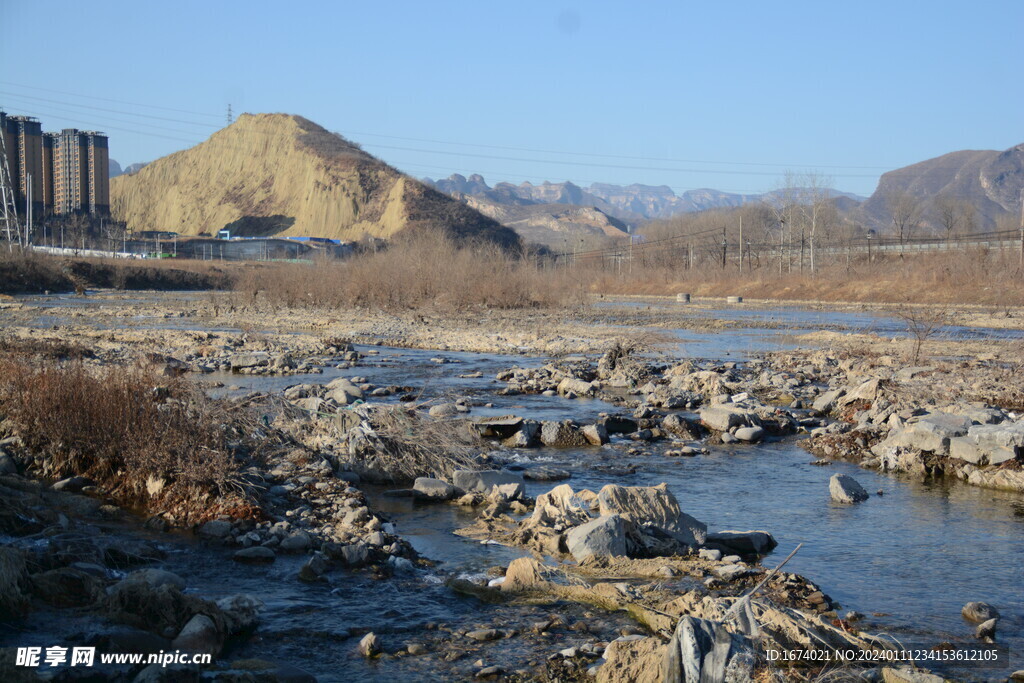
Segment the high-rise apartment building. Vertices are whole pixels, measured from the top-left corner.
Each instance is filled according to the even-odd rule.
[[[32,117],[10,116],[0,112],[0,128],[3,132],[18,213],[25,213],[30,181],[34,215],[41,218],[46,212],[61,215],[81,212],[96,216],[109,215],[109,169],[108,138],[100,132],[65,129],[59,133],[43,133],[39,122]]]
[[[3,125],[5,132],[5,143],[16,205],[19,213],[25,214],[30,195],[33,205],[33,211],[36,216],[42,216],[44,209],[43,185],[42,136],[41,124],[34,117],[5,115]]]

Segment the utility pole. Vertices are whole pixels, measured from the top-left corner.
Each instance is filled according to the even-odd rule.
[[[1021,236],[1020,241],[1020,262],[1019,267],[1023,273],[1024,271],[1024,189],[1021,189],[1021,215],[1020,232]]]
[[[783,255],[785,243],[784,236],[785,238],[785,220],[780,218],[780,235],[779,258],[779,271],[780,277],[783,273]]]
[[[30,244],[30,237],[32,229],[33,212],[32,175],[30,173],[25,175],[27,180],[26,187],[27,192],[26,211],[25,244],[26,249]]]
[[[743,271],[744,244],[743,235],[743,218],[741,213],[739,220],[739,244],[740,248],[739,261],[739,272],[742,273]]]
[[[723,228],[722,249],[722,265],[723,271],[726,267],[727,245],[726,228]]]

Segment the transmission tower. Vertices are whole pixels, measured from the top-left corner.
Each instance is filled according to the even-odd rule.
[[[10,171],[6,146],[6,131],[0,130],[0,208],[0,220],[8,242],[9,248],[13,250],[13,244],[16,235],[20,245],[22,236],[18,220],[15,200],[13,180]]]
[[[229,103],[227,106],[227,110],[226,119],[227,125],[231,125],[233,121],[233,116],[231,104]]]

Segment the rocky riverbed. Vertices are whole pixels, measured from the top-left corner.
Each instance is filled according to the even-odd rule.
[[[670,472],[721,464],[721,482],[748,477],[742,456],[804,446],[828,469],[832,460],[856,462],[842,477],[865,480],[867,500],[822,470],[820,492],[838,509],[877,505],[876,477],[893,476],[898,488],[953,480],[1011,497],[1023,491],[1018,342],[959,338],[930,340],[922,362],[908,363],[904,338],[842,335],[843,343],[762,353],[731,360],[679,356],[669,331],[687,316],[674,312],[636,314],[630,305],[571,313],[488,314],[478,319],[346,313],[313,316],[284,312],[272,317],[203,295],[195,298],[34,306],[32,298],[5,304],[4,353],[33,362],[145,366],[157,377],[190,377],[221,399],[251,404],[279,447],[248,474],[258,480],[259,513],[219,514],[184,527],[172,513],[138,517],[89,481],[37,481],[44,467],[14,432],[0,445],[4,500],[11,501],[4,527],[5,647],[85,643],[112,651],[195,650],[216,655],[211,668],[113,666],[107,680],[340,680],[501,678],[515,680],[678,680],[701,634],[732,639],[726,665],[741,677],[806,676],[821,666],[778,667],[765,652],[826,649],[878,653],[900,651],[881,610],[859,614],[857,594],[793,567],[817,568],[821,539],[808,534],[788,567],[771,571],[796,545],[778,518],[788,507],[783,497],[741,529],[700,521],[711,507]],[[992,600],[998,613],[980,626],[921,628],[912,637],[929,648],[1021,641],[1020,601],[980,586],[969,598]],[[912,680],[902,665],[849,667],[850,677]],[[1011,670],[929,667],[953,677],[1004,681]],[[715,334],[752,324],[696,316],[688,333]],[[991,580],[1019,582],[1018,574],[994,570]],[[58,677],[73,677],[71,667],[55,667]],[[19,677],[38,673],[13,666]]]

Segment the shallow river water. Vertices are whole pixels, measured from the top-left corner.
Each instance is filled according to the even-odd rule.
[[[933,645],[942,640],[969,641],[974,627],[960,617],[960,607],[969,600],[987,601],[1000,609],[999,641],[1010,646],[1012,671],[1024,666],[1024,497],[946,481],[924,483],[866,471],[846,462],[816,467],[794,437],[755,445],[711,447],[711,453],[690,458],[667,458],[660,454],[667,446],[655,446],[650,454],[632,457],[614,446],[573,450],[533,449],[516,453],[517,466],[525,468],[544,463],[572,471],[571,486],[596,490],[606,484],[651,485],[666,481],[686,512],[707,523],[710,531],[764,529],[775,535],[780,547],[763,562],[771,566],[803,542],[787,569],[807,576],[847,609],[867,614],[866,631],[891,633],[906,644]],[[352,654],[360,633],[374,629],[393,645],[422,640],[432,624],[527,620],[545,608],[495,607],[456,594],[442,583],[451,574],[477,575],[495,565],[505,565],[522,551],[460,538],[451,532],[473,520],[452,505],[423,505],[368,486],[371,504],[386,514],[422,554],[440,563],[435,570],[379,582],[362,575],[337,574],[328,584],[310,586],[294,580],[300,561],[283,558],[269,568],[231,566],[215,549],[197,555],[190,541],[165,542],[172,553],[167,567],[182,574],[199,593],[217,596],[252,591],[268,604],[259,638],[236,654],[289,662],[328,680],[381,680],[382,670]],[[366,356],[357,368],[327,368],[322,375],[275,377],[213,374],[202,379],[224,383],[217,394],[243,390],[277,391],[301,382],[323,383],[338,375],[361,376],[376,385],[407,385],[423,391],[423,398],[468,396],[475,405],[472,416],[514,414],[535,419],[575,419],[585,422],[614,407],[601,401],[537,396],[497,396],[496,372],[515,366],[538,366],[548,360],[535,357],[358,347]],[[718,332],[678,331],[680,346],[671,351],[704,358],[742,360],[748,353],[787,346],[792,330],[758,329],[755,322],[748,328]],[[835,324],[895,335],[903,331],[880,317],[866,314],[801,313],[780,309],[746,317],[776,316],[799,329],[814,330]],[[829,501],[828,478],[837,471],[853,475],[873,496],[863,504],[842,507]],[[435,680],[448,676],[411,658],[390,664],[386,674],[406,680]],[[627,462],[638,467],[635,474],[613,477],[596,467]],[[950,329],[949,334],[1002,337],[1006,332]],[[452,679],[470,675],[469,661],[450,664]],[[556,484],[530,482],[526,489],[533,497]],[[584,618],[581,606],[562,605],[551,609]],[[605,630],[621,627],[625,620],[610,614]],[[574,644],[553,642],[547,652]],[[502,657],[515,659],[513,645]],[[480,378],[458,377],[480,371]]]

